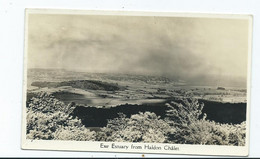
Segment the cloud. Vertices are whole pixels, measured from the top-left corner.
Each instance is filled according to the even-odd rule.
[[[29,36],[28,53],[29,59],[28,66],[31,68],[61,68],[91,72],[139,73],[140,74],[156,74],[185,80],[194,83],[200,83],[211,82],[212,80],[223,81],[238,78],[246,79],[247,71],[247,55],[248,21],[244,20],[197,18],[157,17],[106,16],[76,15],[39,15],[35,14],[29,16]]]

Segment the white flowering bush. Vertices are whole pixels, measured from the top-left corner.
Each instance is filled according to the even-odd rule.
[[[26,119],[27,123],[27,139],[49,140],[53,139],[62,140],[95,140],[95,133],[87,129],[81,122],[78,118],[73,118],[70,114],[73,110],[75,106],[74,104],[70,104],[66,106],[64,103],[59,101],[49,94],[47,93],[41,93],[37,94],[37,96],[32,98],[27,104],[27,115]]]
[[[169,135],[168,142],[173,143],[190,144],[225,145],[232,145],[241,146],[245,145],[245,139],[246,127],[245,122],[243,123],[234,125],[230,124],[223,124],[217,123],[213,121],[206,120],[206,114],[202,114],[203,104],[199,104],[197,99],[188,99],[184,98],[186,99],[182,99],[180,103],[172,102],[166,106],[170,107],[166,114],[168,117],[166,120],[170,126],[175,128],[175,132]]]
[[[119,117],[109,121],[106,127],[102,128],[102,131],[98,133],[99,139],[99,140],[106,141],[112,141],[121,142],[125,141],[132,142],[145,142],[150,143],[157,142],[162,143],[166,141],[167,141],[167,134],[175,130],[172,130],[166,122],[158,117],[157,117],[155,113],[147,112],[143,113],[141,112],[138,114],[133,115],[129,118],[125,118],[127,117],[123,114],[119,114]]]
[[[27,109],[32,111],[34,112],[39,111],[37,112],[48,113],[53,113],[57,111],[61,111],[69,114],[70,113],[72,112],[75,107],[75,103],[72,103],[68,105],[66,105],[62,102],[57,99],[49,93],[45,92],[40,92],[36,94],[36,97],[32,97],[32,98],[28,100],[27,107]]]
[[[67,140],[84,141],[95,141],[95,132],[85,128],[86,127],[75,127],[67,126],[69,127],[65,127],[62,129],[58,129],[58,130],[54,132],[53,137],[54,135],[54,139],[59,140]]]

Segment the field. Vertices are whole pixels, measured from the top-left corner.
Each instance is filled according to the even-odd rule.
[[[232,88],[232,87],[221,89],[223,87],[213,86],[195,86],[187,85],[183,82],[171,80],[167,78],[152,76],[130,75],[118,74],[114,75],[108,74],[81,73],[62,70],[45,70],[35,69],[33,70],[29,70],[28,75],[28,92],[35,92],[44,91],[53,93],[56,92],[56,95],[65,93],[67,102],[69,102],[70,97],[69,93],[72,96],[71,101],[75,100],[75,95],[82,96],[92,100],[88,103],[92,106],[110,106],[127,103],[136,104],[155,102],[161,101],[172,98],[181,97],[188,97],[192,96],[194,98],[225,103],[246,103],[246,88]]]
[[[193,86],[183,81],[160,76],[143,75],[121,74],[90,73],[61,70],[28,69],[27,92],[27,138],[34,139],[88,140],[107,141],[159,142],[176,143],[240,145],[244,145],[245,141],[246,99],[246,88],[237,88],[217,86]],[[198,133],[204,133],[208,138],[203,139]],[[71,131],[76,132],[73,136],[67,135]],[[57,125],[52,125],[54,120],[57,120]],[[150,135],[143,132],[150,131]],[[43,122],[39,119],[41,114]],[[187,135],[183,135],[184,131]]]

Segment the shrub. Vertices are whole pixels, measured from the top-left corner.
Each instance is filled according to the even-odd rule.
[[[229,124],[223,124],[217,123],[213,121],[206,120],[206,114],[203,115],[203,118],[200,118],[202,115],[203,104],[199,104],[197,99],[181,99],[181,103],[171,102],[171,104],[166,104],[169,108],[166,115],[168,116],[167,120],[166,120],[169,125],[175,128],[175,132],[169,135],[168,142],[174,143],[187,144],[197,144],[218,145],[232,145],[241,146],[245,145],[245,123],[235,125]]]
[[[46,113],[29,111],[27,113],[27,137],[30,139],[53,139],[53,133],[58,129],[59,129],[64,126],[67,126],[68,115],[62,112],[50,113]]]
[[[167,139],[167,133],[169,133],[173,131],[165,121],[160,119],[156,115],[156,114],[149,112],[144,112],[146,113],[141,113],[133,115],[129,118],[128,118],[123,114],[119,114],[119,117],[109,121],[106,127],[102,128],[102,130],[98,135],[99,140],[104,141],[110,141],[121,142],[125,141],[130,142],[146,142],[150,143],[155,142],[159,142],[161,143],[166,141]]]
[[[61,111],[67,113],[71,113],[75,107],[75,104],[73,103],[66,105],[62,102],[53,97],[50,93],[44,92],[40,92],[35,94],[37,95],[28,100],[27,106],[28,110],[34,111],[34,112],[36,111],[44,113],[53,113],[57,111]]]
[[[70,114],[73,110],[75,106],[73,103],[66,106],[64,103],[56,99],[48,93],[41,92],[37,94],[37,96],[32,98],[29,102],[27,108],[27,138],[30,139],[49,140],[53,139],[62,140],[93,140],[95,137],[95,133],[88,130],[81,122],[78,118],[73,118]]]
[[[70,126],[66,127],[62,128],[64,129],[59,129],[56,131],[55,131],[53,135],[55,140],[67,140],[84,141],[94,141],[95,139],[95,132],[85,128],[86,127],[73,127]]]

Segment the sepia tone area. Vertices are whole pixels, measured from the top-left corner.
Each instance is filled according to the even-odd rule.
[[[27,26],[27,84],[26,107],[26,139],[49,140],[99,141],[161,143],[244,146],[246,137],[247,82],[248,40],[249,20],[243,19],[184,17],[134,16],[90,15],[47,14],[29,14]]]

